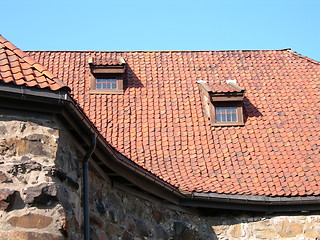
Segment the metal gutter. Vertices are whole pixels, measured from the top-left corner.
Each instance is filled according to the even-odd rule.
[[[320,204],[320,196],[306,196],[290,197],[276,196],[278,197],[251,195],[238,195],[211,193],[194,193],[186,195],[188,199],[212,201],[219,202],[242,203],[250,204],[271,205],[286,205],[307,204]]]

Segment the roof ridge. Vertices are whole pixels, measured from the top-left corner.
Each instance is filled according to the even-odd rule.
[[[124,51],[118,50],[92,50],[25,50],[25,52],[73,52],[84,53],[84,52],[88,53],[92,53],[92,52],[96,53],[101,52],[106,53],[110,52],[115,53],[136,52],[238,52],[242,52],[255,51],[253,52],[262,51],[291,51],[291,48],[286,48],[282,49],[242,49],[222,50],[122,50]]]
[[[6,48],[10,50],[15,54],[21,59],[27,63],[33,68],[38,71],[46,77],[53,81],[59,85],[58,89],[49,87],[52,90],[57,90],[63,88],[64,88],[69,91],[70,91],[70,89],[66,84],[47,69],[44,66],[37,62],[23,51],[21,50],[4,37],[0,34],[0,45],[2,45]]]

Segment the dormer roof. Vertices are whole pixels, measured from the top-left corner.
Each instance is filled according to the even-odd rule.
[[[238,85],[236,80],[229,80],[228,78],[228,80],[220,82],[221,83],[216,83],[208,84],[208,85],[213,93],[240,93],[246,91]]]

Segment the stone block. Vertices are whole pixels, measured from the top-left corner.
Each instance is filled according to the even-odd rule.
[[[65,237],[60,234],[50,233],[28,232],[30,231],[22,232],[24,231],[8,231],[4,232],[0,231],[0,239],[11,240],[55,240],[65,240]]]
[[[315,239],[320,236],[320,230],[319,225],[317,225],[313,222],[306,222],[304,226],[304,237],[308,239]]]
[[[229,228],[225,225],[219,225],[215,226],[212,226],[212,229],[216,235],[222,235],[226,234],[226,233],[228,229]]]
[[[163,214],[159,211],[155,209],[152,209],[152,214],[153,218],[156,223],[160,223],[163,217]]]
[[[284,238],[289,238],[296,237],[300,234],[301,234],[303,230],[303,226],[301,223],[294,221],[290,221],[286,219],[282,221],[281,220],[280,224],[276,224],[275,227],[279,235]]]
[[[133,238],[131,234],[129,232],[125,231],[121,238],[121,240],[133,240]]]
[[[121,232],[119,226],[115,224],[109,223],[107,223],[106,229],[108,230],[106,231],[108,236],[111,237],[117,236],[121,235]]]
[[[244,234],[241,228],[241,224],[237,224],[233,226],[230,231],[231,236],[235,238],[239,238],[244,236]]]
[[[136,222],[136,233],[141,236],[148,237],[149,235],[149,230],[147,224],[144,219],[137,219]]]
[[[101,198],[97,198],[96,200],[95,198],[95,205],[97,210],[100,214],[104,214],[106,211],[106,205]]]
[[[49,152],[47,146],[39,140],[18,139],[10,139],[6,141],[6,151],[5,149],[6,154],[11,155],[21,155],[19,156],[30,154],[40,157],[38,156],[54,157],[54,152]]]
[[[179,240],[194,240],[198,239],[198,232],[194,229],[189,228],[185,222],[174,222],[173,225],[173,235],[174,239]]]
[[[104,222],[99,215],[93,212],[91,212],[90,215],[90,221],[93,226],[98,226],[99,228],[103,228],[104,224]]]
[[[43,205],[47,206],[51,204],[52,203],[57,201],[57,192],[56,185],[52,183],[42,183],[37,185],[26,188],[23,193],[24,193],[25,197],[24,201],[28,204],[39,205]]]
[[[154,236],[156,239],[163,240],[167,240],[169,237],[169,235],[164,228],[160,225],[156,225],[154,228]]]
[[[276,238],[278,235],[274,228],[270,227],[267,228],[258,230],[259,231],[254,231],[253,229],[253,232],[254,236],[258,239],[265,239],[267,240],[272,239],[276,239]],[[247,235],[246,237],[248,237]]]
[[[28,228],[33,228],[42,229],[47,227],[52,223],[53,219],[50,217],[42,215],[29,213],[30,214],[19,216],[21,217],[11,217],[8,221],[11,225],[15,227]]]
[[[125,221],[125,227],[127,231],[132,233],[132,231],[133,233],[136,227],[136,223],[134,217],[130,216],[126,216]]]

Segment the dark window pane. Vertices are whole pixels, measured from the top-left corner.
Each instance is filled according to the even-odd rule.
[[[237,107],[231,106],[218,106],[215,108],[216,112],[216,122],[237,122]]]
[[[224,112],[224,108],[222,107],[217,107],[216,110],[217,114],[218,112],[219,114]]]
[[[232,114],[231,117],[232,115],[231,120],[231,121],[236,122],[237,120],[237,114]]]
[[[227,122],[231,122],[232,120],[232,115],[230,114],[225,115],[227,116]]]
[[[226,122],[226,116],[227,115],[223,114],[221,116],[221,122]]]
[[[111,78],[110,79],[106,78],[97,78],[96,81],[96,89],[118,89],[118,83],[117,79]]]

